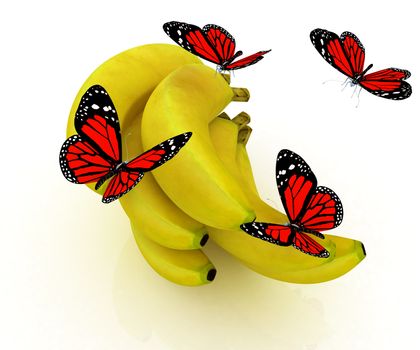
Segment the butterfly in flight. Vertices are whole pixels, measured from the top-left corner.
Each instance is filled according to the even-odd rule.
[[[329,188],[317,185],[317,179],[305,161],[297,154],[284,148],[278,153],[276,167],[276,180],[280,196],[289,221],[287,224],[279,224],[259,222],[251,222],[241,225],[241,229],[252,236],[282,246],[292,246],[304,253],[321,258],[328,258],[330,253],[321,245],[308,235],[310,234],[323,239],[323,235],[320,231],[328,230],[337,227],[342,222],[343,210],[341,202],[337,195]]]
[[[122,161],[121,136],[118,115],[110,97],[104,88],[98,84],[90,87],[82,97],[76,112],[74,123],[77,134],[70,137],[65,141],[61,149],[59,158],[61,170],[67,180],[74,183],[83,184],[96,182],[95,189],[99,189],[105,181],[112,178],[107,186],[102,199],[103,203],[110,203],[125,194],[137,185],[142,178],[145,172],[150,171],[160,166],[175,156],[191,137],[191,132],[184,133],[167,140],[129,161]]]
[[[272,50],[260,51],[244,58],[238,60],[234,62],[234,60],[243,54],[242,50],[235,52],[236,45],[234,37],[222,27],[212,24],[207,24],[202,29],[197,26],[182,22],[172,21],[164,24],[163,28],[167,35],[179,45],[188,51],[206,60],[216,64],[218,72],[228,71],[240,69],[254,64],[263,59],[263,55]]]
[[[410,77],[410,71],[396,68],[389,68],[366,74],[374,66],[370,64],[364,69],[365,51],[364,47],[358,38],[353,33],[347,32],[343,32],[340,37],[335,33],[322,29],[315,29],[310,34],[310,38],[316,49],[327,62],[335,68],[347,76],[352,86],[357,85],[371,93],[377,96],[393,100],[402,100],[408,98],[412,92],[411,86],[404,80]]]

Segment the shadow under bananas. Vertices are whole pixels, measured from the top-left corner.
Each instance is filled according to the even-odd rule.
[[[299,286],[293,286],[263,277],[243,266],[220,248],[210,241],[204,250],[219,271],[213,283],[199,287],[189,287],[179,286],[163,279],[152,270],[143,258],[135,243],[134,238],[130,238],[124,247],[115,271],[114,286],[114,301],[117,315],[123,328],[146,348],[185,350],[195,349],[202,350],[221,348],[230,349],[253,350],[262,346],[266,350],[277,349],[316,349],[318,344],[328,335],[329,330],[324,318],[323,306],[317,299],[304,297]]]

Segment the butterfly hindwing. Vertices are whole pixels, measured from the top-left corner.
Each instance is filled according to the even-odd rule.
[[[236,46],[234,37],[228,32],[223,28],[217,25],[212,24],[208,24],[204,26],[202,31],[204,32],[208,40],[211,44],[217,53],[221,60],[218,64],[231,60],[235,54],[235,50]]]
[[[305,212],[300,221],[301,225],[305,228],[310,230],[319,231],[329,230],[338,226],[341,224],[343,217],[343,208],[340,200],[333,190],[323,186],[316,187],[316,189],[307,207]]]
[[[343,32],[340,37],[344,51],[348,59],[353,72],[354,76],[360,75],[363,72],[364,68],[365,55],[365,51],[364,47],[360,41],[357,36],[350,32]]]
[[[287,215],[291,223],[299,221],[305,210],[317,186],[317,181],[315,176],[310,168],[304,160],[297,154],[287,149],[283,149],[278,153],[276,165],[276,177],[277,185],[282,202]]]
[[[121,163],[121,138],[119,122],[115,107],[110,97],[104,88],[98,84],[90,87],[82,97],[76,112],[75,121],[75,128],[78,134],[85,140],[89,142],[91,146],[97,149],[103,156],[116,164]]]
[[[115,174],[112,178],[108,184],[103,196],[102,201],[104,203],[109,203],[119,198],[128,192],[138,184],[145,174],[139,171],[126,169],[122,169]]]
[[[360,85],[369,92],[380,97],[396,100],[400,100],[408,98],[412,92],[411,85],[403,80],[410,78],[411,73],[407,70],[404,70],[396,68],[388,68],[365,75],[360,82]]]
[[[252,222],[243,224],[239,227],[247,233],[252,236],[269,242],[275,244],[282,246],[289,246],[292,244],[294,237],[294,232],[290,226],[258,222]]]
[[[248,56],[229,64],[225,67],[225,69],[230,70],[232,70],[244,68],[254,64],[264,58],[263,54],[264,55],[272,50],[266,50],[264,51],[260,51],[252,55]]]
[[[71,182],[80,184],[96,182],[97,181],[108,173],[113,165],[110,161],[102,156],[97,149],[93,147],[79,135],[73,135],[65,141],[61,149],[59,159],[62,172],[66,179]]]
[[[324,258],[328,258],[330,255],[328,251],[321,245],[308,235],[304,233],[296,232],[293,242],[293,246],[304,253],[317,257]]]

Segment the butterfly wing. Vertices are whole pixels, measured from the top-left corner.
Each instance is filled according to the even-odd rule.
[[[348,59],[354,75],[357,76],[363,72],[364,68],[365,55],[365,51],[364,47],[360,41],[357,36],[350,32],[343,32],[340,37],[342,44],[343,49]]]
[[[228,32],[223,28],[217,25],[212,24],[208,24],[203,27],[202,31],[206,34],[208,40],[217,53],[220,58],[221,58],[221,62],[225,62],[231,60],[235,54],[235,48],[236,46],[234,37]]]
[[[194,25],[182,22],[172,21],[164,24],[163,28],[166,34],[179,45],[186,50],[204,59],[219,65],[223,63],[222,55],[220,57],[218,50],[223,51],[221,47],[218,49],[209,39],[207,34],[200,28]],[[231,49],[231,45],[226,45],[229,42],[227,37],[224,42],[228,49],[229,53]],[[222,38],[220,37],[216,38],[213,34],[211,37],[215,43]],[[234,40],[233,42],[233,48],[234,46]]]
[[[62,172],[66,179],[71,182],[82,184],[96,182],[108,173],[114,165],[99,152],[96,148],[92,147],[90,143],[86,141],[79,135],[73,135],[65,141],[61,149],[59,159]]]
[[[350,78],[354,78],[356,74],[356,70],[360,64],[361,58],[360,56],[358,59],[354,58],[350,59],[348,53],[353,54],[355,53],[354,49],[358,46],[357,53],[363,52],[363,61],[364,59],[364,51],[363,46],[357,44],[361,42],[353,35],[351,36],[345,33],[351,33],[347,32],[342,34],[342,37],[345,41],[345,45],[335,33],[322,29],[315,29],[310,34],[310,38],[315,48],[328,63],[341,72]],[[353,66],[352,62],[353,62],[357,65]],[[356,47],[354,44],[355,40],[356,42]]]
[[[127,169],[135,171],[139,171],[143,172],[150,171],[160,166],[175,156],[179,151],[188,142],[192,135],[191,131],[186,133],[180,134],[163,142],[130,161],[126,164]]]
[[[403,80],[410,77],[411,73],[409,71],[396,68],[388,68],[365,75],[360,82],[360,85],[369,92],[380,97],[395,100],[402,100],[408,98],[412,92],[411,85]]]
[[[282,246],[289,246],[292,244],[294,237],[294,230],[289,226],[274,224],[258,222],[249,222],[251,223],[242,224],[240,227],[243,231],[252,236],[269,242],[275,244]]]
[[[329,230],[338,226],[341,224],[343,217],[343,209],[341,201],[334,191],[326,187],[321,186],[316,188],[315,192],[312,196],[311,200],[308,205],[305,212],[300,221],[301,225],[305,228],[310,230],[319,231]]]
[[[263,55],[264,55],[272,50],[267,50],[263,51],[260,51],[254,54],[241,59],[227,65],[225,67],[226,70],[234,70],[244,68],[254,64],[264,58]]]
[[[110,181],[104,193],[102,200],[103,203],[109,203],[119,198],[128,192],[138,184],[143,177],[145,173],[138,171],[126,169],[121,169],[123,170],[118,171],[115,175]]]
[[[75,116],[75,128],[78,134],[85,140],[103,156],[116,165],[121,162],[121,139],[119,122],[116,110],[111,99],[105,89],[99,85],[95,85],[90,87],[82,97]]]
[[[303,215],[314,193],[317,186],[317,179],[305,161],[298,154],[286,149],[282,149],[277,156],[276,173],[276,177],[277,185],[282,202],[287,215],[291,223],[298,223]]]
[[[321,245],[309,236],[303,233],[296,232],[295,236],[293,240],[293,246],[297,249],[304,253],[317,257],[324,258],[328,258],[330,255],[328,251]]]

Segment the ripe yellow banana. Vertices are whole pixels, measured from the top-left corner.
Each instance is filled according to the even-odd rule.
[[[164,140],[167,135],[174,135],[187,131],[193,132],[193,136],[180,153],[164,166],[154,170],[153,175],[161,187],[174,203],[194,219],[207,225],[227,229],[237,228],[242,223],[252,221],[256,216],[238,183],[229,172],[216,154],[209,135],[208,125],[235,97],[234,91],[223,77],[212,69],[203,65],[192,64],[183,66],[168,75],[158,86],[149,98],[144,111],[142,123],[142,140],[145,150],[155,145],[157,140]]]
[[[187,286],[197,286],[209,283],[214,280],[216,274],[216,270],[205,254],[200,249],[194,250],[177,250],[164,247],[156,243],[152,240],[146,237],[143,230],[139,230],[132,226],[132,230],[137,244],[144,257],[151,267],[160,275],[166,279],[175,283]]]
[[[117,111],[121,129],[123,154],[125,159],[130,159],[144,152],[140,140],[140,122],[142,113],[149,96],[162,79],[175,69],[183,65],[192,63],[200,64],[200,59],[177,46],[164,44],[152,44],[138,47],[125,51],[111,58],[96,69],[88,78],[82,86],[74,101],[68,121],[67,136],[75,134],[74,123],[74,117],[81,97],[90,86],[100,84],[108,91]],[[196,249],[201,247],[206,241],[208,237],[202,224],[192,219],[173,204],[166,195],[159,187],[151,174],[146,172],[140,184],[120,199],[122,205],[136,230],[142,230],[151,239],[165,246],[176,249]],[[107,186],[102,186],[97,192],[102,194]],[[94,189],[94,184],[89,184],[90,189]]]
[[[247,235],[241,229],[227,231],[213,228],[208,228],[211,237],[217,244],[236,257],[253,270],[269,277],[284,281],[296,283],[315,283],[327,281],[338,277],[349,271],[361,261],[365,256],[363,245],[358,241],[331,235],[326,235],[326,240],[318,240],[330,253],[330,257],[326,259],[315,258],[304,254],[290,247],[279,247]],[[238,132],[238,126],[231,121],[224,119],[220,119],[213,123],[210,131],[216,150],[226,165],[242,185],[256,211],[258,221],[273,222],[281,224],[287,222],[287,217],[283,214],[272,208],[259,198],[253,177],[249,159],[246,152],[245,144],[251,131],[250,127],[244,126],[240,127],[238,136],[233,135],[234,131]],[[233,139],[238,139],[236,154],[227,154],[232,148],[229,142]]]

